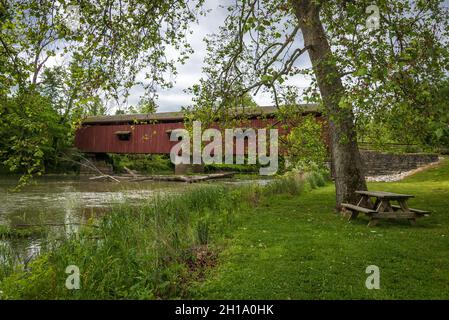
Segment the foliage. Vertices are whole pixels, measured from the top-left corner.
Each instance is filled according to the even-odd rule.
[[[345,98],[340,103],[342,107],[353,108],[356,113],[356,119],[361,140],[377,144],[394,143],[411,144],[415,143],[424,146],[438,146],[447,145],[448,118],[449,108],[447,91],[448,85],[449,55],[449,22],[447,18],[449,8],[442,0],[424,1],[375,1],[379,12],[379,28],[369,29],[365,28],[367,15],[365,11],[372,1],[360,1],[356,3],[340,0],[328,2],[322,9],[329,41],[334,48],[334,62],[341,72],[347,90]]]
[[[267,196],[275,195],[277,194],[281,194],[300,195],[304,189],[305,182],[303,176],[295,173],[290,172],[283,176],[276,178],[272,181],[269,182],[267,186],[263,190],[263,194]]]
[[[315,117],[310,115],[303,118],[297,126],[293,128],[287,137],[286,147],[288,156],[288,161],[290,166],[307,171],[323,168],[328,157],[326,147],[323,141],[324,131],[322,125],[316,121]]]
[[[280,86],[287,78],[302,72],[294,63],[307,50],[296,48],[295,43],[300,37],[299,30],[292,15],[291,4],[286,1],[255,0],[257,1],[237,1],[231,5],[227,6],[228,14],[224,22],[217,33],[209,36],[206,40],[208,54],[205,60],[206,64],[203,70],[205,77],[196,85],[192,87],[192,91],[196,98],[194,108],[202,108],[214,109],[226,114],[226,109],[234,109],[235,104],[229,101],[237,101],[243,97],[254,94],[260,91],[272,91],[272,96],[277,106],[284,104],[294,105],[297,101],[297,91],[294,86]]]
[[[329,179],[328,180],[329,175],[322,172],[314,171],[312,172],[310,172],[307,177],[307,181],[312,189],[315,189],[319,187],[324,187]]]
[[[61,123],[58,113],[54,110],[49,99],[34,91],[28,92],[20,92],[9,98],[4,98],[0,107],[0,162],[12,172],[23,172],[26,174],[21,177],[19,185],[26,183],[29,178],[33,175],[41,175],[44,171],[45,165],[57,161],[58,152],[70,146],[70,140],[68,140],[70,133],[70,128]]]
[[[441,0],[427,1],[376,1],[380,11],[380,28],[372,30],[366,25],[371,13],[365,11],[372,1],[349,2],[344,0],[322,1],[286,1],[255,0],[251,1],[237,1],[228,7],[228,14],[219,31],[206,39],[207,54],[203,71],[205,75],[192,90],[195,95],[193,110],[203,109],[225,114],[227,109],[233,110],[233,101],[244,95],[253,95],[262,91],[270,93],[275,106],[298,106],[301,101],[317,102],[324,105],[324,112],[329,124],[331,152],[338,153],[333,157],[334,165],[341,174],[337,178],[337,206],[343,199],[347,200],[354,195],[353,190],[366,188],[360,165],[356,129],[363,133],[368,126],[376,131],[369,134],[373,139],[390,141],[391,137],[402,142],[416,141],[421,144],[441,143],[448,127],[447,104],[438,92],[447,79],[448,63],[448,9]],[[301,74],[311,79],[313,86],[302,92],[295,84]],[[376,135],[379,127],[384,128],[384,135]],[[305,58],[307,51],[312,61],[312,66]]]
[[[197,258],[192,250],[202,245],[209,250],[230,234],[238,218],[237,211],[243,209],[240,199],[242,191],[219,186],[215,187],[196,187],[196,188],[175,197],[165,196],[153,199],[142,207],[127,205],[116,207],[100,223],[99,228],[82,230],[80,234],[47,246],[40,256],[29,265],[30,272],[22,270],[21,266],[16,267],[15,272],[0,280],[0,286],[3,294],[0,298],[7,299],[141,299],[172,298],[180,297],[184,294],[186,282],[199,270],[189,270]],[[67,290],[64,285],[66,277],[65,270],[68,265],[77,265],[81,272],[81,290]]]
[[[56,141],[51,154],[44,157],[52,157],[58,153],[65,153],[57,146],[71,141],[71,134],[50,136],[46,126],[56,127],[65,126],[73,131],[83,116],[104,113],[109,103],[122,104],[126,102],[130,89],[136,86],[143,86],[146,94],[143,103],[146,108],[155,96],[157,88],[168,87],[172,84],[166,76],[176,74],[175,63],[183,63],[192,50],[185,39],[190,22],[195,21],[200,10],[201,0],[196,3],[170,0],[147,1],[141,0],[110,1],[92,0],[83,2],[42,0],[1,1],[0,8],[0,94],[2,118],[6,107],[15,103],[15,98],[20,99],[34,109],[8,115],[8,121],[2,120],[3,130],[7,132],[25,128],[20,141],[13,140],[11,147],[2,145],[2,157],[10,169],[23,171],[27,174],[21,180],[25,183],[32,175],[42,172],[46,164],[42,152],[47,152],[52,140]],[[168,45],[180,52],[177,58],[168,59],[164,51]],[[44,106],[38,106],[29,100],[37,100],[37,93],[46,98]],[[46,111],[41,118],[37,117],[44,107]],[[147,73],[141,71],[148,66]]]
[[[248,114],[257,110],[258,105],[250,94],[233,95],[229,95],[224,98],[216,96],[214,96],[214,92],[212,87],[205,88],[200,85],[195,85],[188,90],[193,96],[194,105],[192,106],[182,108],[186,118],[187,128],[190,129],[192,121],[201,121],[203,126],[207,126],[214,122],[218,122],[222,128],[240,127],[242,122],[246,121]],[[203,82],[205,80],[199,80]]]
[[[165,155],[159,155],[155,154],[151,155],[130,155],[112,154],[108,156],[110,156],[114,170],[114,171],[119,172],[123,172],[125,167],[129,169],[134,170],[140,173],[145,174],[169,173],[173,172],[173,165],[171,162],[169,157]]]
[[[136,107],[130,106],[126,111],[126,113],[135,113],[148,114],[155,113],[157,108],[157,106],[154,100],[152,99],[148,99],[142,98],[144,99],[141,99]]]
[[[102,115],[106,113],[106,107],[100,96],[91,91],[86,92],[84,87],[80,88],[83,75],[83,71],[74,63],[69,68],[65,68],[58,66],[51,68],[46,68],[42,73],[42,79],[38,89],[42,95],[49,98],[53,107],[61,117],[61,122],[69,124],[77,123],[81,117],[86,116]]]
[[[251,173],[258,172],[259,168],[259,165],[257,164],[252,165],[248,164],[228,164],[222,163],[224,164],[210,164],[205,166],[205,171],[207,172],[224,171],[229,171],[241,173]]]
[[[224,241],[234,233],[236,226],[240,224],[240,215],[261,202],[264,198],[279,194],[298,196],[304,190],[305,182],[302,175],[290,173],[271,182],[266,186],[254,185],[241,187],[213,186],[200,186],[175,196],[163,196],[154,198],[149,202],[141,206],[122,205],[112,208],[112,212],[99,221],[99,228],[85,227],[77,234],[53,243],[49,238],[39,257],[29,264],[28,272],[20,265],[11,268],[9,254],[0,250],[0,259],[5,260],[0,269],[0,287],[3,293],[0,299],[150,299],[186,297],[189,285],[214,261],[204,260],[203,251],[210,260],[224,244]],[[81,290],[67,290],[64,285],[67,276],[64,272],[67,265],[77,265],[81,272]]]
[[[1,53],[7,57],[5,70],[9,72],[7,77],[15,84],[27,86],[28,79],[31,78],[31,84],[38,85],[40,73],[46,68],[50,68],[52,57],[65,58],[69,62],[62,67],[70,71],[77,81],[71,90],[83,90],[95,94],[101,90],[117,100],[119,94],[125,96],[131,87],[138,83],[135,76],[143,67],[152,66],[152,70],[144,76],[151,82],[146,84],[149,90],[154,90],[154,85],[170,85],[163,77],[163,73],[175,72],[174,61],[183,62],[191,48],[184,38],[188,28],[188,23],[196,19],[196,12],[201,2],[191,4],[175,1],[151,1],[131,0],[106,2],[98,0],[86,1],[80,4],[69,1],[46,1],[20,1],[2,2],[1,37]],[[180,51],[179,59],[171,60],[165,58],[165,48],[169,44]]]
[[[44,237],[46,234],[48,230],[47,231],[44,227],[36,226],[29,227],[23,228],[12,228],[4,225],[0,225],[0,239],[14,239],[19,238],[40,237]]]

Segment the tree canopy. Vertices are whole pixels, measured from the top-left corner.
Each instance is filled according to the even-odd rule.
[[[370,28],[367,21],[373,13],[368,10],[372,1],[356,1],[336,0],[330,1],[315,1],[320,9],[320,14],[333,55],[326,63],[335,64],[346,89],[344,98],[338,102],[342,108],[350,108],[354,110],[360,136],[378,137],[378,132],[373,132],[373,128],[381,128],[388,131],[389,139],[401,142],[411,141],[423,144],[444,143],[448,120],[448,106],[446,96],[449,64],[448,35],[448,10],[443,1],[376,1],[376,9],[378,28]],[[293,1],[250,0],[233,2],[225,6],[229,13],[218,33],[207,38],[208,54],[204,71],[205,76],[193,90],[197,97],[196,107],[227,108],[229,97],[235,98],[243,95],[254,94],[264,90],[271,93],[275,105],[296,104],[302,101],[321,102],[315,76],[311,67],[307,62],[306,54],[310,48],[305,47],[300,27],[296,22]],[[290,80],[299,75],[311,76],[312,86],[303,92]],[[223,102],[212,104],[206,100]]]
[[[343,189],[346,195],[338,197],[338,203],[356,188],[365,188],[357,144],[358,138],[380,143],[384,141],[413,142],[429,146],[448,145],[448,124],[448,9],[443,0],[414,1],[408,0],[349,1],[345,0],[235,0],[224,4],[227,16],[219,31],[205,39],[208,51],[201,81],[190,89],[194,97],[193,113],[205,117],[228,114],[230,110],[253,104],[252,97],[261,92],[269,92],[276,106],[295,106],[304,101],[320,103],[328,121],[331,134],[331,154],[337,173],[337,194]],[[185,37],[198,16],[205,13],[202,0],[195,1],[95,0],[86,1],[64,0],[0,0],[0,116],[1,161],[8,169],[25,171],[29,176],[43,171],[46,162],[57,158],[61,150],[69,147],[74,128],[82,115],[106,113],[108,100],[124,105],[132,88],[139,85],[145,87],[145,94],[134,112],[153,112],[158,90],[171,86],[170,75],[176,74],[176,64],[184,62],[193,51]],[[300,88],[297,83],[298,76],[306,76],[313,82],[309,88]],[[167,48],[174,48],[180,54],[174,59],[167,58]],[[37,139],[36,134],[49,138]]]
[[[176,73],[175,64],[183,62],[192,51],[184,36],[189,32],[190,23],[201,13],[201,2],[126,0],[113,1],[93,0],[89,1],[51,0],[1,0],[0,5],[0,110],[0,139],[2,143],[1,161],[9,170],[26,172],[25,180],[33,174],[43,172],[45,159],[57,157],[58,149],[53,141],[54,154],[48,151],[46,139],[39,139],[37,135],[41,129],[31,129],[51,126],[74,127],[82,115],[104,113],[106,102],[111,100],[118,104],[125,103],[131,88],[139,84],[145,88],[144,102],[151,103],[159,89],[171,85],[168,75]],[[169,46],[180,51],[176,59],[167,59],[166,50]],[[53,136],[58,140],[70,141],[71,129],[61,136]],[[12,133],[22,127],[30,127],[30,131],[20,131],[17,136]],[[49,125],[48,116],[53,119]],[[29,153],[36,157],[27,157]]]

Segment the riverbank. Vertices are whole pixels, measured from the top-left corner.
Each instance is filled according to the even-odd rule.
[[[311,175],[306,182],[294,176],[277,179],[266,186],[198,186],[180,196],[159,198],[137,209],[124,205],[116,208],[103,219],[99,227],[86,227],[77,235],[61,243],[49,241],[49,245],[25,271],[4,264],[0,273],[2,298],[55,299],[171,299],[179,298],[216,299],[405,299],[448,298],[449,288],[449,174],[449,160],[445,159],[440,165],[393,183],[369,183],[369,189],[415,194],[416,198],[410,201],[411,206],[432,211],[432,216],[418,220],[417,226],[412,227],[405,221],[384,221],[374,228],[366,228],[367,220],[363,216],[349,224],[344,218],[334,214],[334,187],[319,175]],[[67,275],[64,271],[68,265],[77,265],[81,273],[81,290],[67,290],[64,285]],[[380,268],[380,290],[369,290],[365,288],[366,267],[373,264]]]
[[[254,185],[245,187],[221,185],[198,186],[180,194],[154,197],[142,206],[133,206],[128,203],[115,206],[100,221],[90,220],[75,234],[70,235],[67,239],[55,239],[49,238],[42,244],[39,257],[26,265],[14,265],[13,252],[3,252],[3,262],[0,272],[0,287],[3,292],[1,299],[160,299],[187,297],[189,284],[203,278],[204,271],[215,264],[217,255],[227,244],[235,229],[240,223],[240,216],[259,202],[260,198],[270,193],[288,192],[292,194],[301,193],[304,183],[302,179],[292,176],[287,178],[280,179],[266,187]],[[67,290],[64,285],[67,275],[65,271],[68,265],[76,265],[81,273],[82,290]],[[321,180],[314,175],[313,181]]]
[[[417,225],[412,227],[405,221],[385,221],[373,228],[367,228],[367,219],[361,216],[351,223],[339,216],[332,214],[334,205],[334,188],[331,184],[296,197],[282,195],[264,199],[258,207],[246,213],[242,218],[242,226],[235,232],[232,243],[218,258],[218,267],[210,270],[204,282],[197,282],[191,289],[191,296],[197,299],[449,299],[449,159],[445,158],[440,165],[408,177],[401,182],[387,183],[369,183],[369,189],[411,194],[417,196],[409,202],[411,206],[432,211],[431,217],[417,220]],[[367,275],[365,271],[368,265],[377,265],[380,270],[380,290],[368,290],[365,285]]]

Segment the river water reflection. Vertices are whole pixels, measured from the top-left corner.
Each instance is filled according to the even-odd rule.
[[[19,192],[9,192],[17,183],[17,178],[0,176],[0,224],[15,228],[33,225],[41,225],[50,226],[51,231],[65,234],[76,232],[80,224],[84,224],[91,218],[99,217],[105,214],[110,210],[111,206],[125,202],[138,205],[156,195],[162,194],[181,193],[194,185],[177,182],[164,182],[154,181],[132,182],[119,182],[90,180],[86,177],[50,176],[39,178],[35,184],[27,186]],[[40,238],[27,238],[16,240],[0,240],[0,245],[8,247],[14,253],[27,256],[36,254],[40,249]],[[246,183],[251,181],[218,180],[208,183],[231,183],[235,184]],[[264,183],[263,179],[258,183]]]
[[[14,228],[22,228],[26,226],[42,225],[47,226],[52,233],[75,233],[80,224],[84,224],[91,218],[99,217],[105,214],[110,210],[111,206],[125,202],[138,205],[156,195],[182,192],[192,185],[176,182],[158,182],[154,181],[134,182],[114,182],[90,180],[86,177],[49,176],[37,179],[36,183],[25,187],[19,192],[10,192],[17,182],[17,178],[8,176],[0,178],[0,225],[5,225]],[[40,238],[32,238],[9,240],[0,240],[0,245],[6,247],[15,254],[28,256],[38,254],[41,243]]]
[[[148,181],[142,182],[124,182],[120,183],[90,180],[85,177],[52,176],[38,179],[36,184],[28,186],[19,192],[10,192],[11,188],[15,186],[16,179],[9,177],[0,177],[0,224],[12,226],[27,224],[66,224],[83,222],[94,214],[100,214],[108,209],[112,205],[125,202],[136,203],[149,199],[153,195],[162,193],[179,192],[190,186],[181,183]]]

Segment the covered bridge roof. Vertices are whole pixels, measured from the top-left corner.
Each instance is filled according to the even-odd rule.
[[[87,125],[93,124],[124,123],[130,123],[135,121],[142,122],[148,121],[167,122],[176,122],[184,120],[184,112],[159,112],[161,113],[145,114],[138,114],[116,115],[96,116],[86,117],[81,123]],[[249,115],[250,117],[267,116],[273,115],[279,109],[274,106],[261,106],[253,109],[245,114]],[[305,113],[319,113],[318,105],[314,104],[304,104],[298,105],[298,109]]]

